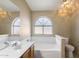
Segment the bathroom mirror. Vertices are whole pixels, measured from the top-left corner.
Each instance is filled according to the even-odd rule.
[[[15,30],[13,29],[14,25],[12,23],[15,21],[13,20],[17,20],[19,16],[19,9],[13,2],[9,0],[5,0],[5,2],[2,0],[1,0],[0,5],[0,34],[10,34]],[[17,22],[15,27],[17,31],[19,30],[17,24],[18,24]],[[5,3],[6,1],[6,5]],[[13,26],[12,27],[12,25],[13,25]]]

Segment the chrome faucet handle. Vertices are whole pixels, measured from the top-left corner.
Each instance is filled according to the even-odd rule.
[[[12,47],[17,46],[17,45],[16,41],[13,45],[12,43]]]
[[[28,39],[27,38],[27,42],[30,42],[32,40]]]

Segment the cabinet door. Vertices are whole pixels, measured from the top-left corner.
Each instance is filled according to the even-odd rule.
[[[34,46],[35,45],[31,46],[31,58],[34,58]]]
[[[33,45],[20,57],[23,58],[34,58],[34,45]]]
[[[30,48],[23,54],[23,58],[30,58],[31,53],[31,49]]]

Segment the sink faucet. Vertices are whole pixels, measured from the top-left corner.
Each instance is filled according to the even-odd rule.
[[[27,39],[27,42],[30,42],[31,40],[32,39]]]
[[[12,47],[13,46],[19,46],[20,44],[20,42],[18,41],[13,41]]]
[[[20,49],[21,47],[21,42],[19,41],[14,41],[14,44],[13,42],[12,47],[14,47],[14,49]]]

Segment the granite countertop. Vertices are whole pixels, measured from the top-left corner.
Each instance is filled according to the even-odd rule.
[[[2,50],[0,50],[0,58],[17,58],[21,57],[24,53],[26,51],[35,43],[32,41],[26,42],[28,41],[23,40],[22,42],[21,40],[21,48],[19,49],[15,49],[11,46],[9,46],[6,48]]]

